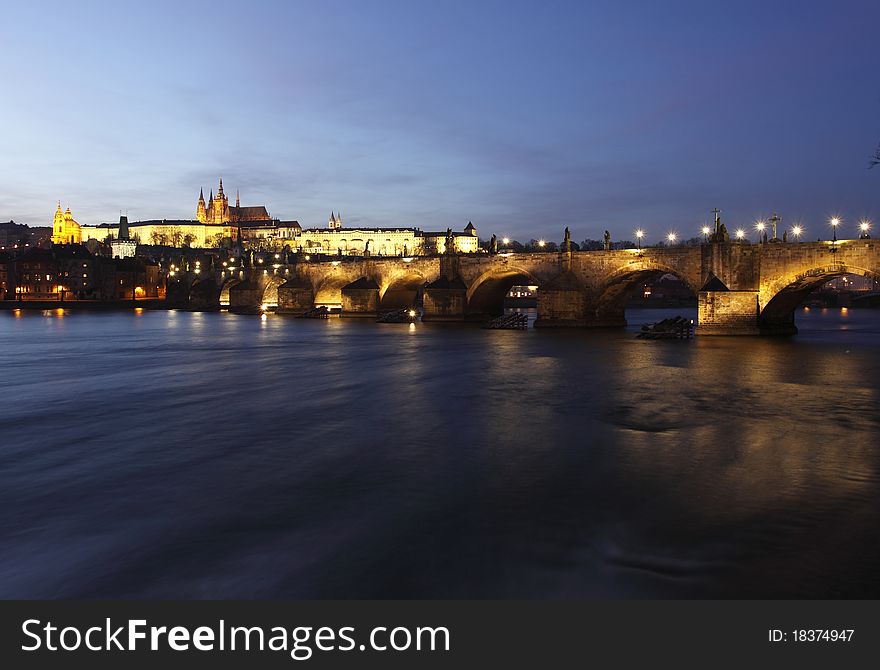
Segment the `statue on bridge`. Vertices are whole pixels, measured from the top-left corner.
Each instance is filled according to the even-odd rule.
[[[369,248],[370,244],[370,240],[368,239],[365,243],[363,255],[365,256],[363,257],[369,257],[370,255],[370,250]]]
[[[497,254],[498,250],[497,235],[493,234],[490,240],[489,245],[489,254]]]
[[[605,229],[604,236],[604,250],[607,251],[611,250],[611,235],[609,231]]]
[[[562,251],[567,253],[571,251],[571,237],[569,227],[566,226],[564,232],[564,237],[562,245]]]
[[[454,253],[455,245],[454,237],[451,228],[447,228],[445,242],[445,253],[450,255]]]
[[[712,210],[715,218],[715,230],[710,240],[715,243],[724,243],[729,242],[730,238],[725,225],[721,222],[720,213],[721,211],[717,207]]]

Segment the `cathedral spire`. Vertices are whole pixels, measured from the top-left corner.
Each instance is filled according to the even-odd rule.
[[[235,205],[238,209],[240,206],[240,198],[239,191],[237,188],[236,195],[236,205]]]
[[[199,199],[200,202],[204,202],[203,189],[204,188],[200,188],[200,192]]]
[[[222,200],[223,196],[223,188],[222,177],[220,177],[219,180],[218,198]]]

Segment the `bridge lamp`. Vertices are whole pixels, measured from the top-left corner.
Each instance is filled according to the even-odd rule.
[[[638,248],[640,251],[641,247],[641,242],[644,235],[644,231],[641,229],[637,229],[635,232],[635,237],[636,235]]]
[[[538,246],[542,248],[545,247],[546,243],[546,241],[542,239],[538,242]]]
[[[755,225],[755,227],[759,234],[759,241],[763,240],[764,233],[766,229],[766,223],[762,220],[758,220]]]
[[[869,238],[870,222],[866,219],[860,222],[859,226],[861,234],[860,237],[863,238]]]
[[[672,244],[675,243],[675,242],[677,238],[677,234],[675,232],[671,232],[667,234],[667,239],[671,245]]]
[[[803,232],[803,228],[799,225],[794,225],[791,230],[792,234],[795,238],[795,239],[799,240],[801,235]]]
[[[708,242],[708,238],[711,232],[711,230],[709,226],[704,226],[700,229],[702,233],[706,239]]]
[[[745,239],[746,235],[745,231],[741,228],[736,231],[735,235],[738,240],[742,240]]]
[[[502,242],[504,245],[508,245],[510,243],[510,239],[508,237],[504,237],[502,240]]]
[[[830,221],[833,231],[833,242],[837,242],[836,230],[838,225],[840,225],[841,221],[839,217],[833,217]]]

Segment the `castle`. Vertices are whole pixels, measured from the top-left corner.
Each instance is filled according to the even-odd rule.
[[[220,178],[217,196],[215,197],[212,189],[207,205],[201,188],[197,205],[197,220],[202,223],[218,224],[260,221],[267,221],[271,218],[265,206],[241,207],[238,191],[236,195],[236,204],[230,208],[228,198],[224,193],[222,178]]]

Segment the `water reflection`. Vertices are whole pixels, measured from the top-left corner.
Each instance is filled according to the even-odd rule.
[[[877,369],[880,314],[851,309],[843,332],[839,312],[799,314],[800,336],[791,339],[715,338],[663,342],[634,339],[638,326],[668,314],[630,311],[628,332],[490,331],[455,325],[382,325],[355,320],[316,320],[175,312],[73,314],[67,319],[0,314],[0,361],[3,365],[0,466],[0,596],[9,597],[540,597],[867,596],[880,594],[873,564],[878,547]]]

